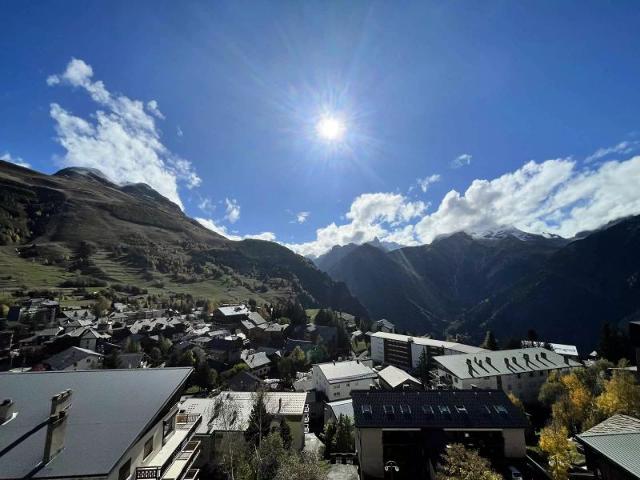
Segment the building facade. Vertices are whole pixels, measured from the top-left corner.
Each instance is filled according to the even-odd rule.
[[[349,398],[352,390],[368,390],[377,377],[377,374],[368,366],[357,360],[352,361],[332,362],[312,365],[312,385],[315,390],[324,394],[329,402]]]
[[[356,435],[356,448],[363,480],[386,478],[384,467],[393,464],[399,468],[394,471],[393,479],[421,479],[430,480],[435,478],[435,468],[447,446],[452,443],[460,443],[477,449],[481,455],[497,463],[512,458],[522,458],[526,457],[525,432],[528,422],[521,410],[514,406],[502,391],[432,391],[417,392],[369,391],[352,393]]]

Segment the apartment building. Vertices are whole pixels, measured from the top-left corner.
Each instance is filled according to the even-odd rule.
[[[312,372],[312,383],[313,387],[316,391],[324,393],[329,402],[349,398],[352,390],[368,390],[377,377],[376,372],[371,369],[368,365],[358,360],[353,361],[331,362],[313,365]]]
[[[371,347],[371,359],[377,364],[392,365],[405,370],[411,370],[417,367],[421,354],[425,353],[427,361],[431,366],[433,357],[443,355],[467,353],[474,354],[486,351],[482,348],[463,344],[424,337],[417,337],[385,332],[375,332],[370,335]]]
[[[433,479],[436,466],[447,445],[456,442],[479,450],[480,454],[494,461],[501,462],[508,458],[522,458],[526,457],[525,430],[529,424],[523,412],[512,404],[504,392],[499,390],[489,391],[432,390],[415,392],[381,391],[353,391],[353,408],[357,454],[363,480],[389,478],[385,466],[394,465],[393,479],[398,480]]]
[[[166,368],[157,369],[62,371],[0,374],[0,454],[0,478],[13,480],[23,478],[48,479],[141,480],[195,480],[200,472],[192,467],[199,452],[199,443],[191,440],[202,417],[180,412],[176,403],[193,368]]]
[[[533,402],[537,400],[540,388],[545,382],[548,375],[553,371],[568,373],[571,369],[583,366],[579,362],[543,348],[527,348],[498,351],[488,351],[478,354],[442,355],[433,359],[437,366],[438,382],[450,384],[453,388],[464,390],[476,388],[483,389],[500,389],[508,393],[512,393],[524,402]]]

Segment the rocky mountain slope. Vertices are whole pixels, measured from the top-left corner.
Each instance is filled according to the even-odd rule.
[[[632,217],[569,241],[556,237],[533,235],[511,230],[473,235],[459,233],[438,239],[429,245],[405,248],[389,252],[367,245],[337,251],[340,255],[329,254],[318,264],[336,280],[344,281],[369,310],[374,318],[386,317],[402,328],[419,334],[429,332],[440,335],[448,333],[465,333],[471,335],[471,341],[480,341],[486,330],[491,328],[502,341],[525,336],[530,328],[549,341],[575,343],[585,348],[594,348],[603,322],[624,324],[640,311],[640,217]]]
[[[366,311],[344,284],[335,281],[315,267],[312,262],[275,243],[256,240],[231,241],[205,228],[187,216],[174,204],[147,185],[135,184],[121,187],[109,181],[99,171],[75,168],[64,169],[50,176],[0,161],[0,266],[3,271],[0,280],[3,289],[53,287],[49,278],[65,279],[81,277],[86,281],[127,284],[180,292],[193,292],[209,298],[228,301],[255,298],[272,301],[296,298],[306,306],[327,306],[365,316]]]

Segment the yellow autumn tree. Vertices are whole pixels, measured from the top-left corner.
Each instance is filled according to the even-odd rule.
[[[627,371],[616,371],[610,380],[605,381],[604,391],[597,397],[595,402],[598,410],[605,418],[615,414],[626,414],[636,416],[640,416],[640,387],[635,381],[633,374]]]
[[[526,414],[525,408],[523,403],[516,395],[509,391],[508,396],[509,400],[518,408],[522,411],[523,414]]]
[[[561,382],[566,390],[566,403],[568,426],[572,431],[576,432],[580,431],[582,424],[592,408],[593,400],[593,396],[589,390],[575,373],[572,373],[561,377]]]
[[[568,471],[572,461],[575,457],[576,453],[576,447],[568,438],[569,433],[566,427],[557,422],[553,422],[540,432],[539,447],[548,455],[550,471],[553,480],[568,480]]]

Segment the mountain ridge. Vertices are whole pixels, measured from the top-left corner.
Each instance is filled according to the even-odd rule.
[[[29,260],[40,264],[38,268],[55,268],[56,274],[64,277],[82,275],[115,282],[135,281],[145,286],[162,283],[171,284],[178,292],[197,288],[202,292],[211,291],[222,300],[239,300],[254,296],[269,301],[297,299],[307,306],[330,307],[363,316],[368,312],[343,284],[334,281],[310,261],[275,243],[258,240],[233,241],[207,229],[181,211],[179,207],[146,185],[139,184],[119,186],[94,170],[72,168],[48,175],[0,161],[0,254],[4,255],[5,264],[28,271],[28,265],[11,257],[16,249],[20,252],[28,250]],[[91,244],[89,250],[97,252],[90,259],[78,258],[82,244]],[[106,271],[132,271],[132,277],[123,279]],[[29,287],[30,274],[20,278]]]

